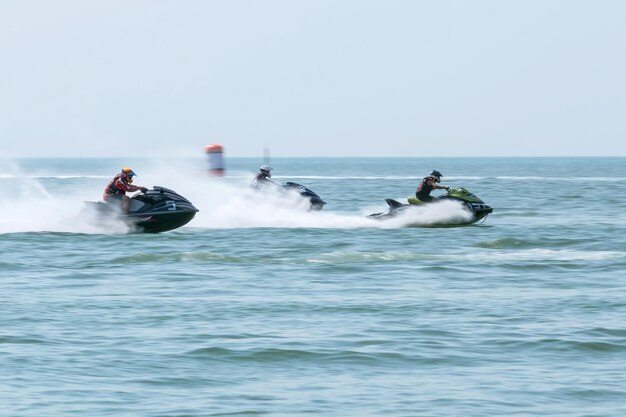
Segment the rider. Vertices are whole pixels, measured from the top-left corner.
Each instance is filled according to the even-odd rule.
[[[439,171],[433,170],[427,177],[423,178],[416,191],[416,198],[423,202],[430,202],[434,199],[430,194],[432,190],[437,189],[444,189],[449,190],[449,187],[438,185],[441,180],[442,175]]]
[[[121,172],[112,179],[104,190],[103,199],[106,202],[121,202],[122,211],[124,214],[128,214],[130,203],[130,198],[126,196],[126,192],[130,192],[141,191],[143,194],[149,190],[145,187],[132,185],[133,178],[136,174],[129,168],[123,168]]]
[[[256,175],[250,186],[252,188],[258,190],[268,185],[276,185],[276,183],[271,180],[271,172],[273,168],[266,165],[260,166],[260,171]]]

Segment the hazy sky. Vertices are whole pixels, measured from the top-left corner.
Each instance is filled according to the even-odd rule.
[[[223,144],[227,156],[261,156],[265,147],[275,156],[477,156],[626,155],[626,1],[526,0],[522,1],[360,0],[76,0],[0,0],[0,156],[201,156],[205,143]]]

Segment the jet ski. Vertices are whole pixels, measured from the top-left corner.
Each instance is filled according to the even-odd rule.
[[[164,187],[156,186],[142,194],[136,194],[130,198],[129,214],[121,214],[119,205],[115,205],[104,202],[85,202],[86,206],[99,216],[98,220],[106,221],[107,219],[116,218],[126,222],[133,231],[148,233],[159,233],[175,229],[184,225],[193,219],[198,210],[191,202],[174,191]]]
[[[300,194],[300,196],[310,201],[310,210],[317,211],[321,210],[326,203],[320,196],[308,188],[300,184],[293,182],[286,182],[280,186],[285,191],[295,191]]]
[[[434,198],[432,202],[423,202],[415,197],[411,197],[407,199],[408,204],[402,203],[396,200],[389,198],[385,200],[389,207],[383,212],[371,214],[367,217],[377,219],[386,219],[396,217],[414,208],[428,204],[436,204],[443,201],[455,201],[460,202],[465,210],[470,212],[471,216],[469,220],[462,223],[452,223],[455,225],[472,224],[486,218],[489,214],[493,212],[493,208],[486,204],[474,194],[464,188],[460,188],[450,187],[447,193],[439,197]]]
[[[278,191],[282,193],[298,193],[303,198],[310,202],[309,210],[317,211],[321,210],[326,203],[320,196],[305,186],[294,182],[290,182],[280,183],[272,181],[265,181],[261,182],[256,180],[250,185],[253,190],[262,192],[270,190]]]

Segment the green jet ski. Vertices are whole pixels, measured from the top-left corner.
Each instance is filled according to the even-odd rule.
[[[390,198],[385,199],[389,207],[383,212],[371,214],[367,217],[382,220],[396,217],[403,214],[406,214],[408,210],[414,209],[421,206],[435,204],[444,201],[456,201],[462,204],[464,209],[471,212],[470,220],[459,224],[472,224],[485,218],[493,212],[493,208],[485,203],[475,195],[464,188],[450,187],[447,193],[439,197],[434,198],[432,202],[424,202],[414,197],[407,198],[408,203],[406,204]]]

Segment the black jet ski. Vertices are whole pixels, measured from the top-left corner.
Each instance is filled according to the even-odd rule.
[[[474,194],[463,188],[450,187],[447,194],[434,198],[432,202],[425,203],[415,197],[407,198],[408,204],[402,203],[396,200],[389,198],[385,200],[389,207],[383,212],[371,214],[367,217],[378,219],[385,219],[395,217],[404,213],[416,207],[422,206],[426,204],[435,204],[442,201],[457,201],[461,203],[465,210],[469,211],[472,215],[469,220],[462,223],[453,223],[458,225],[467,224],[472,224],[487,217],[487,215],[493,212],[493,208],[486,204]]]
[[[300,194],[303,198],[310,200],[310,210],[317,211],[321,210],[324,206],[326,204],[324,200],[317,194],[308,188],[300,184],[293,182],[286,182],[281,186],[284,191],[295,191]]]
[[[284,193],[289,193],[294,192],[299,194],[302,198],[307,199],[310,203],[309,210],[317,211],[321,210],[326,203],[320,196],[305,186],[294,182],[278,183],[270,180],[260,181],[255,181],[251,184],[251,188],[257,191],[277,190]]]
[[[171,189],[155,186],[144,194],[137,194],[130,198],[129,214],[121,214],[119,205],[115,205],[103,202],[85,202],[88,208],[93,210],[101,217],[97,220],[105,221],[112,218],[120,219],[127,223],[133,232],[158,233],[175,229],[184,225],[193,219],[198,210],[192,203]]]

